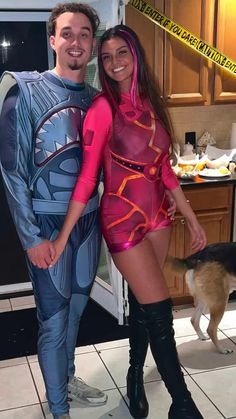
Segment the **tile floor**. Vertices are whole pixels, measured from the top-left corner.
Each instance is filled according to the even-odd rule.
[[[230,302],[219,328],[219,336],[225,346],[235,349],[232,354],[224,355],[217,353],[210,342],[198,340],[190,323],[191,308],[182,308],[174,311],[174,324],[179,355],[188,386],[205,419],[236,418],[236,320],[236,302]],[[76,353],[76,365],[77,373],[89,383],[102,389],[108,394],[108,404],[102,407],[90,408],[71,404],[71,419],[120,419],[131,418],[128,411],[126,393],[125,380],[128,364],[128,339],[121,340],[77,348]],[[0,362],[0,419],[50,419],[45,393],[43,381],[36,356],[30,356]],[[149,350],[144,369],[146,394],[150,403],[150,410],[149,419],[167,419],[167,413],[170,402],[170,398],[155,368],[153,359]],[[0,311],[16,310],[34,306],[33,296],[0,301]],[[207,314],[201,320],[202,329],[206,329],[208,323]]]

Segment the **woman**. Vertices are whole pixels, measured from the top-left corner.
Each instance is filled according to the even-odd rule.
[[[182,191],[169,163],[169,151],[171,144],[169,123],[161,100],[147,70],[143,50],[135,33],[129,28],[123,25],[119,25],[104,33],[101,39],[98,54],[98,62],[103,93],[97,96],[86,117],[84,125],[84,137],[83,166],[71,199],[64,225],[55,243],[57,255],[53,263],[57,261],[64,248],[75,223],[82,213],[97,181],[97,174],[101,162],[104,170],[104,192],[101,203],[101,220],[102,230],[115,264],[127,281],[138,303],[139,318],[138,322],[147,328],[152,353],[161,376],[172,398],[172,404],[169,411],[169,419],[195,419],[202,418],[186,386],[179,362],[174,338],[172,308],[169,292],[161,269],[167,252],[171,229],[171,219],[167,216],[168,201],[166,190],[169,190],[176,203],[178,209],[186,219],[190,231],[192,247],[197,250],[206,246],[206,237]],[[147,416],[147,409],[134,411],[130,405],[131,414],[136,418]],[[145,404],[145,392],[142,396]]]

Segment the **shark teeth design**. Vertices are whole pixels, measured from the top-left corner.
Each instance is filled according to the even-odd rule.
[[[47,158],[51,157],[52,154],[55,154],[47,150],[44,150],[47,156]]]
[[[45,120],[42,126],[37,133],[36,141],[35,145],[36,145],[34,152],[35,152],[35,160],[36,164],[40,164],[52,156],[61,149],[71,144],[76,142],[80,142],[80,136],[77,128],[81,126],[81,121],[83,118],[85,113],[81,109],[74,107],[62,109],[52,115],[51,115],[49,119]]]
[[[57,151],[62,148],[62,145],[59,143],[55,141],[54,140],[55,148]]]

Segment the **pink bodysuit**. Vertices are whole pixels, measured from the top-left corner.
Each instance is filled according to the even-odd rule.
[[[101,202],[101,224],[104,237],[111,253],[122,251],[132,247],[144,239],[147,232],[163,228],[171,224],[171,221],[167,214],[169,203],[165,190],[177,188],[179,183],[169,163],[169,156],[170,138],[162,124],[156,119],[147,100],[142,105],[142,110],[133,109],[129,94],[122,94],[122,100],[118,111],[113,118],[111,108],[104,95],[98,95],[95,99],[86,116],[84,124],[83,161],[81,173],[78,179],[71,199],[87,203],[97,181],[98,170],[102,163],[104,174],[104,192]],[[141,102],[137,104],[141,107]]]

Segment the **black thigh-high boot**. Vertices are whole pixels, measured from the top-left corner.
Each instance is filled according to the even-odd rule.
[[[148,348],[149,340],[145,322],[144,314],[140,307],[140,306],[135,297],[129,288],[128,298],[129,296],[129,339],[130,349],[129,353],[130,357],[130,365],[127,376],[127,395],[129,399],[129,408],[131,416],[137,419],[145,418],[148,416],[149,408],[145,392],[143,381],[143,368]]]
[[[160,374],[172,398],[172,404],[170,408],[168,418],[171,419],[203,419],[203,417],[196,406],[187,388],[181,368],[177,352],[174,336],[172,309],[171,299],[167,299],[160,302],[148,304],[140,304],[141,308],[145,314],[146,318],[146,325],[148,330],[151,350]]]

